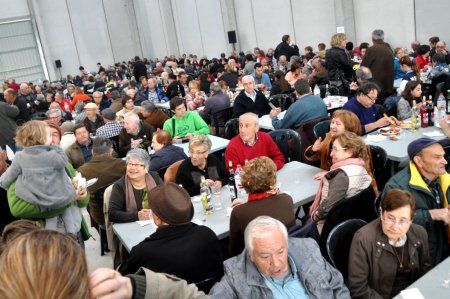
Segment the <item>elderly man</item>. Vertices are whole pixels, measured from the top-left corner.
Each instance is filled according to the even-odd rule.
[[[350,293],[345,285],[341,274],[324,259],[316,242],[308,238],[288,238],[286,228],[279,220],[266,216],[260,216],[250,222],[245,230],[245,249],[243,253],[224,262],[225,274],[219,283],[215,284],[209,295],[214,298],[342,298],[350,298]]]
[[[199,112],[200,116],[207,122],[210,124],[210,130],[213,135],[215,135],[220,132],[215,132],[215,125],[223,129],[224,126],[227,120],[225,114],[221,113],[217,115],[217,119],[213,119],[212,115],[217,112],[225,109],[230,108],[230,101],[227,94],[223,92],[218,82],[214,82],[210,84],[211,95],[208,99],[203,110]],[[214,122],[217,121],[217,124]]]
[[[54,96],[54,100],[58,103],[60,107],[63,111],[71,113],[72,111],[71,107],[70,102],[68,99],[64,98],[63,92],[57,91]]]
[[[275,70],[281,70],[285,75],[290,69],[290,65],[285,55],[280,55],[278,60],[278,64]]]
[[[110,108],[105,108],[101,113],[101,115],[105,124],[97,129],[96,133],[96,137],[100,137],[113,138],[120,135],[120,133],[123,128],[123,124],[116,121],[116,112]]]
[[[125,157],[128,151],[135,148],[141,148],[147,151],[149,149],[154,131],[154,127],[145,122],[140,121],[139,116],[133,112],[129,112],[124,115],[124,127],[121,131],[119,138],[119,157]]]
[[[266,98],[260,91],[255,90],[255,82],[253,76],[247,75],[242,78],[242,82],[244,89],[237,96],[234,102],[234,107],[233,118],[237,118],[244,113],[251,112],[256,114],[260,117],[270,112],[270,107]]]
[[[313,67],[312,72],[309,78],[309,84],[312,89],[317,85],[319,87],[324,85],[329,84],[328,70],[326,69],[325,65],[325,60],[320,58],[321,57],[316,57],[311,61],[312,69]]]
[[[436,43],[436,53],[440,53],[444,55],[445,59],[445,62],[447,65],[450,64],[450,55],[448,51],[446,49],[446,45],[445,41],[441,40]],[[431,58],[433,58],[432,56]]]
[[[152,209],[152,216],[157,228],[155,232],[131,250],[129,258],[122,264],[118,271],[124,274],[134,273],[141,267],[145,267],[154,271],[168,273],[184,279],[189,283],[199,282],[211,278],[218,280],[222,277],[223,273],[221,248],[216,235],[210,228],[202,225],[197,225],[191,222],[194,212],[190,197],[186,190],[173,183],[165,183],[150,190],[148,196],[149,204]]]
[[[111,106],[110,105],[111,103],[106,99],[104,98],[103,93],[99,91],[95,91],[93,94],[93,98],[96,105],[98,106],[100,112],[101,111]]]
[[[366,82],[359,87],[356,92],[356,96],[352,98],[345,104],[344,103],[343,109],[351,111],[357,115],[360,121],[362,129],[362,134],[364,135],[376,129],[389,125],[389,118],[385,117],[381,117],[378,112],[374,105],[378,97],[380,89],[376,83],[370,82]]]
[[[47,122],[48,121],[55,124],[55,125],[60,126],[62,122],[62,111],[59,109],[49,109],[45,114],[47,118]]]
[[[35,94],[31,92],[31,90],[30,86],[26,83],[22,83],[21,82],[19,91],[17,94],[17,98],[26,102],[28,110],[34,113],[39,103],[38,101],[36,104],[36,96]]]
[[[141,102],[141,111],[142,117],[146,123],[151,124],[154,128],[158,129],[162,129],[165,121],[170,117],[159,108],[157,108],[153,102],[148,100]]]
[[[294,83],[295,92],[297,99],[288,109],[281,120],[277,117],[281,112],[280,108],[273,109],[269,114],[272,120],[272,124],[275,129],[295,129],[307,122],[315,119],[326,118],[328,114],[326,105],[321,98],[312,94],[308,81],[304,79],[299,79]]]
[[[258,117],[255,113],[245,113],[239,117],[239,135],[230,140],[225,152],[225,165],[229,166],[230,160],[235,168],[239,165],[244,166],[246,160],[250,160],[256,157],[265,156],[271,158],[276,165],[278,170],[284,166],[285,160],[283,155],[276,144],[268,134],[263,132],[259,132]]]
[[[75,138],[76,140],[69,148],[65,150],[65,152],[70,162],[75,169],[79,168],[82,165],[86,162],[89,162],[92,158],[92,140],[89,135],[89,133],[85,125],[81,123],[76,125],[74,129]]]
[[[447,163],[442,145],[436,140],[427,137],[423,137],[415,140],[408,145],[407,151],[410,158],[409,166],[400,171],[387,182],[383,193],[393,188],[399,188],[411,192],[415,199],[416,205],[416,213],[413,222],[422,226],[427,230],[428,236],[430,256],[432,257],[434,266],[438,264],[450,255],[448,232],[450,229],[450,212],[448,204],[450,192],[450,176],[446,170]]]
[[[256,86],[258,90],[263,91],[270,90],[272,87],[269,76],[268,74],[264,73],[262,64],[260,63],[255,63],[254,67],[254,71],[251,75],[254,79]]]
[[[113,142],[107,138],[97,136],[93,141],[92,152],[92,159],[81,166],[77,169],[87,181],[94,178],[98,179],[96,183],[87,188],[91,195],[91,200],[89,203],[89,211],[91,216],[97,224],[104,224],[103,205],[103,196],[96,196],[96,192],[112,184],[124,175],[126,171],[126,162],[121,159],[113,157]]]
[[[381,84],[381,91],[379,97],[383,99],[393,93],[394,71],[394,56],[392,51],[388,45],[384,41],[384,31],[380,29],[372,31],[372,36],[373,46],[368,49],[362,61],[361,66],[365,66],[369,68],[372,72],[374,79],[378,80]]]
[[[7,103],[15,106],[19,109],[19,113],[15,118],[16,123],[19,124],[23,123],[30,120],[30,116],[26,100],[22,98],[17,97],[17,94],[13,89],[9,88],[4,91],[4,98]]]
[[[17,124],[16,126],[15,118],[19,114],[19,110],[16,106],[0,101],[0,146],[8,145],[15,152],[15,142],[14,137],[15,139]]]
[[[350,83],[350,87],[349,98],[354,97],[359,86],[366,82],[372,82],[380,86],[380,84],[377,80],[373,78],[371,70],[368,67],[362,66],[356,70],[355,73],[356,78],[356,82],[352,82]]]
[[[84,109],[86,113],[86,117],[83,121],[83,123],[88,129],[89,133],[93,135],[94,137],[96,134],[96,130],[100,127],[104,125],[105,123],[103,119],[98,113],[98,106],[93,103],[89,103],[85,105]]]

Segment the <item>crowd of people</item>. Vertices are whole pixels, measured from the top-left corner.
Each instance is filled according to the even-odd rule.
[[[234,52],[210,60],[192,55],[172,56],[159,60],[139,59],[104,67],[98,62],[97,70],[90,72],[80,65],[79,74],[56,82],[44,81],[42,85],[4,81],[0,104],[0,207],[3,232],[0,247],[0,295],[10,298],[25,298],[30,290],[40,298],[53,298],[49,294],[59,292],[60,297],[88,298],[110,295],[114,298],[148,298],[153,295],[171,298],[367,298],[372,297],[391,298],[450,255],[448,232],[450,228],[448,201],[450,181],[443,148],[440,142],[429,138],[419,138],[408,145],[409,164],[391,178],[384,188],[377,185],[371,162],[371,150],[361,136],[390,124],[390,119],[382,112],[393,112],[400,120],[410,118],[414,99],[418,103],[426,91],[422,77],[434,84],[437,78],[450,88],[448,77],[450,57],[444,42],[435,37],[430,38],[430,46],[414,42],[412,52],[385,44],[383,30],[373,30],[371,46],[365,42],[354,49],[344,33],[332,35],[329,49],[321,42],[316,52],[308,45],[303,55],[287,34],[279,44],[266,52],[256,47],[252,53]],[[328,133],[302,150],[306,161],[318,164],[323,171],[313,177],[321,183],[304,220],[320,235],[328,214],[337,204],[370,188],[381,198],[381,215],[357,232],[351,245],[348,277],[344,277],[322,255],[315,240],[288,237],[288,230],[295,226],[294,199],[276,188],[276,172],[285,166],[286,158],[270,135],[259,128],[259,117],[269,117],[274,129],[299,129],[307,123],[328,118],[328,110],[320,95],[348,96],[348,103],[332,114]],[[80,209],[88,207],[91,223],[98,229],[107,224],[154,220],[157,231],[126,253],[119,243],[113,249],[114,269],[98,269],[88,276],[83,247],[90,234]],[[226,249],[211,229],[192,223],[194,212],[191,197],[198,195],[203,187],[220,188],[228,184],[231,173],[242,166],[241,185],[249,197],[233,200]],[[221,135],[228,117],[217,113],[231,108],[238,123],[237,135],[231,138],[222,158],[211,152],[212,144],[208,134]],[[288,95],[293,101],[281,117],[281,107],[271,107],[267,99],[280,94]],[[188,141],[188,155],[177,145]],[[49,276],[45,287],[39,283],[41,275]],[[441,120],[444,133],[450,133],[450,126]],[[108,191],[107,211],[102,205]],[[394,80],[401,80],[398,89],[393,88]],[[166,175],[175,164],[175,174]],[[60,291],[52,286],[68,286]],[[85,181],[95,179],[91,186]]]

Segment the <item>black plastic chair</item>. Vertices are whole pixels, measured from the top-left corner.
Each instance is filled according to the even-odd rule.
[[[211,124],[215,129],[215,136],[223,137],[224,135],[224,127],[227,121],[228,121],[232,118],[233,112],[234,107],[228,107],[228,108],[221,110],[217,111],[211,115]]]
[[[373,174],[377,183],[378,190],[382,190],[387,182],[390,178],[390,172],[386,170],[387,159],[387,155],[386,151],[382,148],[378,146],[374,145],[369,146],[370,151],[373,170]]]
[[[354,234],[362,227],[368,223],[361,219],[351,219],[343,222],[338,225],[331,231],[329,235],[326,243],[327,251],[330,261],[334,267],[340,271],[345,281],[347,281],[348,275],[348,271],[349,253],[353,238]]]
[[[330,126],[331,120],[324,120],[318,123],[313,127],[313,131],[316,138],[317,140],[320,136],[324,141],[326,135],[330,130]]]
[[[296,131],[289,129],[279,129],[281,130],[270,131],[269,134],[278,146],[280,150],[283,154],[285,158],[286,163],[294,161],[302,162],[302,155],[303,151],[302,150],[301,141],[300,137]]]
[[[230,120],[226,122],[225,127],[224,134],[224,138],[231,140],[233,138],[238,135],[239,131],[239,119],[237,118],[233,118],[235,119],[230,119]]]
[[[329,235],[333,228],[339,224],[347,220],[356,218],[361,219],[367,222],[371,222],[378,217],[377,213],[375,212],[374,203],[376,196],[372,186],[370,186],[358,194],[352,197],[343,200],[339,202],[333,207],[331,209],[327,215],[321,233],[319,245],[323,256],[328,260],[329,259],[326,247],[326,243]]]
[[[277,107],[281,108],[282,111],[287,110],[294,101],[291,96],[290,94],[276,94],[278,95],[274,95],[269,98],[269,102],[276,106]]]
[[[91,226],[97,229],[100,239],[100,253],[102,257],[104,255],[105,251],[109,251],[107,244],[107,240],[105,223],[103,215],[104,215],[103,211],[104,205],[104,196],[105,190],[109,185],[96,190],[93,197],[94,198],[90,200],[94,202],[89,204],[89,210],[88,210],[91,220]],[[93,203],[95,203],[95,208],[98,211],[92,211]],[[96,216],[94,220],[91,214],[95,212]]]
[[[316,139],[314,131],[314,126],[322,121],[329,119],[328,115],[323,117],[317,118],[309,121],[300,126],[301,127],[296,128],[296,130],[299,135],[301,139],[301,143],[304,150],[314,143]],[[319,167],[320,163],[320,161],[310,161],[305,158],[304,157],[302,152],[302,158],[304,162],[305,163],[314,166]]]

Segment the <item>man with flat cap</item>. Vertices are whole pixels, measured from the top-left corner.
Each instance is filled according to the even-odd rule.
[[[220,245],[216,235],[209,227],[197,225],[191,222],[194,212],[190,197],[186,190],[173,183],[166,183],[152,189],[148,195],[150,208],[152,209],[153,220],[157,227],[155,232],[131,250],[129,258],[120,266],[119,271],[122,275],[134,273],[142,266],[157,272],[162,272],[174,275],[185,280],[189,283],[197,283],[210,278],[218,282],[223,275],[222,256]]]
[[[422,226],[427,230],[430,254],[433,259],[433,264],[436,265],[449,256],[450,252],[449,248],[450,214],[448,207],[448,203],[450,192],[450,176],[446,170],[447,162],[445,158],[445,152],[439,141],[429,138],[424,137],[415,140],[409,144],[407,149],[410,160],[409,165],[392,177],[385,186],[383,193],[393,188],[398,188],[409,191],[413,194],[416,202],[416,212],[413,222]]]

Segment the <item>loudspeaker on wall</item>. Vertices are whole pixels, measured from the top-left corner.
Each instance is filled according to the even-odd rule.
[[[61,62],[61,60],[55,60],[55,64],[57,68],[61,68],[62,67]]]
[[[234,31],[228,31],[228,40],[230,44],[237,43],[236,35],[236,31],[232,30]]]

